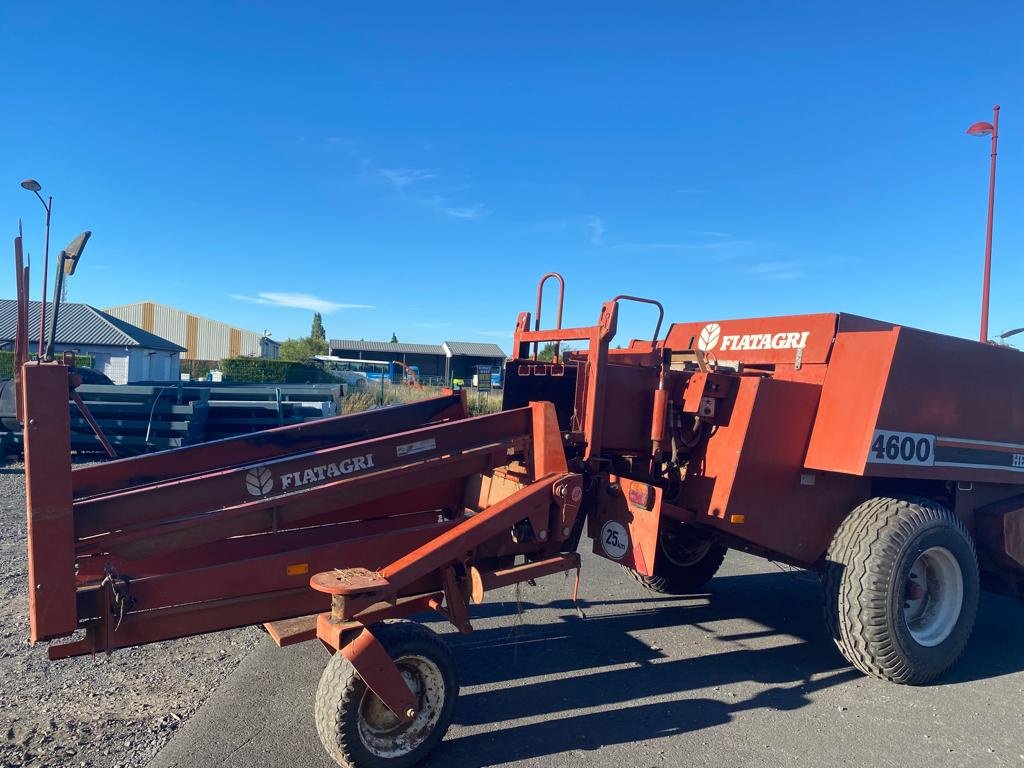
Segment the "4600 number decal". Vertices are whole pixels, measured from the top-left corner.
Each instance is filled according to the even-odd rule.
[[[918,466],[932,466],[934,462],[934,450],[935,436],[914,433],[892,432],[876,429],[868,454],[868,463],[913,465]]]

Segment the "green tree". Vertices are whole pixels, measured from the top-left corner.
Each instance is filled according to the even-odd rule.
[[[315,354],[309,338],[299,338],[297,339],[287,339],[280,344],[279,353],[279,358],[283,360],[295,362],[303,362],[307,360]]]
[[[541,347],[536,358],[541,361],[550,362],[554,359],[555,349],[555,344],[552,342],[548,342]]]
[[[320,313],[316,312],[313,317],[310,336],[311,339],[326,343],[326,333],[322,321],[322,317]]]
[[[551,362],[554,360],[556,347],[554,342],[548,342],[541,346],[537,355],[537,360],[545,362]],[[558,356],[560,361],[563,361],[565,356],[572,351],[572,347],[562,343],[558,349]]]
[[[280,344],[279,359],[295,362],[304,362],[316,355],[323,355],[329,352],[328,344],[323,340],[310,337],[287,339]]]

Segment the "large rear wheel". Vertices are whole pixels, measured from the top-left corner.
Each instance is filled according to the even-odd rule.
[[[824,581],[826,597],[826,620],[840,650],[854,666],[869,675],[903,684],[924,684],[948,670],[962,654],[973,628],[979,595],[979,570],[974,545],[963,523],[948,508],[926,498],[879,498],[862,503],[843,521],[830,547]]]
[[[727,548],[715,543],[706,535],[697,529],[687,525],[663,521],[659,534],[653,575],[647,576],[627,568],[635,579],[648,590],[660,594],[685,595],[700,591],[716,573],[724,560]]]
[[[423,760],[440,741],[450,725],[459,686],[455,661],[452,653],[436,633],[416,622],[399,622],[373,625],[373,634],[395,662],[417,700],[416,715],[410,723],[396,717],[366,685],[348,660],[340,653],[335,653],[321,677],[315,700],[315,722],[323,745],[333,759],[346,768],[408,768]]]

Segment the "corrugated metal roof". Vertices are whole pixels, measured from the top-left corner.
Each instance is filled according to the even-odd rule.
[[[459,341],[447,341],[443,343],[450,349],[452,356],[467,356],[500,358],[504,359],[508,356],[497,344],[491,343],[463,342]]]
[[[368,352],[421,354],[445,356],[446,353],[442,345],[397,343],[378,341],[350,340],[338,340],[332,339],[329,343],[331,350],[347,350]]]
[[[118,319],[87,304],[67,303],[61,305],[56,332],[56,342],[65,345],[88,345],[132,347],[172,351],[184,351],[183,347],[122,320]],[[0,299],[0,341],[13,341],[17,324],[17,301],[12,299]],[[35,339],[38,332],[40,317],[40,302],[29,302],[29,319],[30,339]],[[53,306],[48,306],[48,322]]]

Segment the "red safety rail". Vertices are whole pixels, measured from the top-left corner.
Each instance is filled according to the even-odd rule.
[[[324,597],[307,586],[312,573],[341,566],[378,569],[454,529],[465,528],[464,515],[491,503],[477,486],[497,470],[515,480],[507,495],[531,480],[537,470],[566,472],[558,431],[529,407],[467,419],[464,396],[450,395],[144,456],[71,470],[67,440],[68,370],[60,364],[25,366],[26,454],[28,465],[29,568],[35,588],[30,608],[33,640],[52,639],[85,627],[87,634],[81,641],[51,647],[51,656],[57,658],[323,611]],[[542,548],[542,539],[519,545],[489,529],[500,540],[491,550],[505,555]],[[548,538],[547,508],[534,524]],[[566,537],[553,536],[549,547]],[[525,510],[512,518],[530,518]]]

